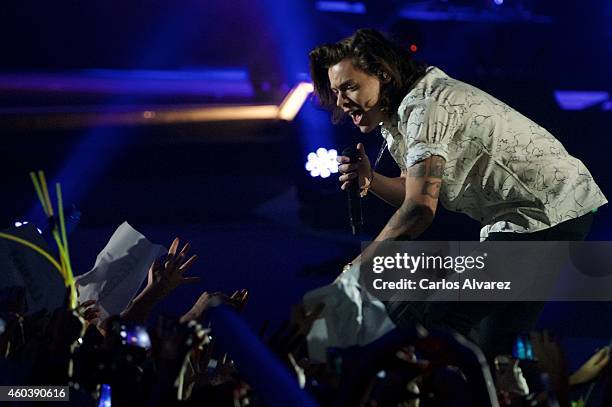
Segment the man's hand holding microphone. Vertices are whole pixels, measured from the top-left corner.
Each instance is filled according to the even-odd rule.
[[[358,189],[363,188],[366,184],[366,178],[371,180],[372,176],[372,171],[371,164],[368,157],[365,152],[365,149],[362,143],[358,143],[355,152],[355,160],[353,160],[343,152],[343,155],[336,157],[339,164],[338,170],[342,174],[339,178],[342,190],[346,190],[350,185],[354,183],[356,178],[359,178]]]

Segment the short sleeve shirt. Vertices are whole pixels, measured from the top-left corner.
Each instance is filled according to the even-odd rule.
[[[504,103],[477,88],[452,78],[436,67],[429,67],[426,73],[406,95],[392,119],[382,124],[381,131],[392,156],[400,168],[404,170],[433,155],[442,156],[446,161],[439,201],[446,209],[466,214],[482,224],[480,237],[483,241],[490,232],[510,232],[527,233],[542,230],[583,215],[605,204],[607,200],[582,162],[569,154],[558,140],[546,130]]]

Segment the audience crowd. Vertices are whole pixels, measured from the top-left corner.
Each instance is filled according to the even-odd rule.
[[[67,293],[64,307],[28,314],[24,287],[11,287],[0,292],[0,386],[69,386],[70,406],[157,406],[192,405],[228,407],[282,405],[283,397],[290,393],[297,395],[290,404],[339,406],[612,406],[612,377],[608,369],[609,347],[600,348],[576,371],[570,372],[558,338],[547,331],[518,336],[516,352],[486,360],[478,347],[458,334],[442,329],[415,326],[412,332],[394,330],[370,344],[341,349],[327,348],[327,363],[310,361],[306,338],[314,322],[324,311],[323,303],[311,309],[296,304],[289,319],[278,327],[263,326],[256,335],[235,321],[243,321],[239,315],[249,299],[248,290],[239,290],[230,295],[218,292],[203,292],[183,316],[162,316],[151,322],[151,310],[168,294],[198,279],[185,274],[198,258],[189,254],[189,243],[179,250],[179,240],[175,239],[168,253],[151,265],[145,286],[120,314],[103,319],[95,301],[84,301],[75,309],[70,309]]]

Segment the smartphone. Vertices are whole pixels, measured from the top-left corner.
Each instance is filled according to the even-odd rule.
[[[135,346],[142,348],[147,349],[151,348],[151,342],[150,337],[145,327],[140,325],[136,325],[128,327],[123,326],[120,334],[125,344]]]
[[[535,360],[533,348],[529,335],[523,334],[522,335],[518,335],[513,345],[512,354],[514,358],[521,360]]]

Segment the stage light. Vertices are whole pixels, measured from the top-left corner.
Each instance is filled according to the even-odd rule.
[[[256,120],[276,120],[293,121],[304,105],[308,97],[314,90],[313,84],[309,82],[301,82],[292,88],[280,105],[260,105],[198,106],[189,105],[167,106],[160,106],[155,110],[139,110],[129,106],[109,109],[81,109],[77,111],[71,111],[57,112],[55,108],[42,108],[37,111],[42,114],[33,119],[25,115],[23,119],[17,119],[14,124],[15,128],[25,130],[55,128],[62,128],[66,129],[84,127],[127,126],[197,122],[210,122]]]
[[[584,91],[562,90],[554,90],[554,98],[561,109],[566,110],[583,110],[601,104],[602,106],[602,110],[605,110],[605,103],[610,100],[610,93],[606,91]]]
[[[356,14],[366,14],[366,7],[364,3],[360,2],[334,1],[318,1],[316,4],[316,9],[320,11],[335,12],[349,13]]]
[[[418,49],[417,45],[415,44],[411,44],[409,48],[411,52],[416,52]]]
[[[338,155],[335,149],[328,150],[324,148],[320,148],[313,152],[309,153],[307,157],[307,161],[304,168],[309,172],[312,177],[328,178],[333,173],[338,173],[338,164],[336,160]]]
[[[502,5],[504,1],[505,0],[494,0],[494,3],[497,5]]]
[[[278,112],[278,119],[290,121],[293,120],[300,110],[307,98],[314,90],[313,84],[308,82],[301,82],[290,91],[279,107]]]

